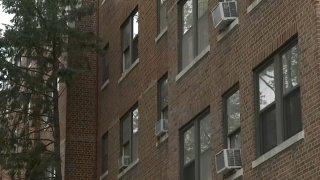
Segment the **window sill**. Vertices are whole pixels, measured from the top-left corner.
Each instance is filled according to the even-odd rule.
[[[178,81],[198,63],[209,51],[210,53],[210,45],[208,45],[200,54],[191,61],[189,65],[184,68],[178,75],[177,74],[175,79],[177,83],[177,81]]]
[[[139,163],[139,159],[138,159],[133,162],[126,168],[120,173],[118,175],[118,179],[122,178],[122,177],[134,167]]]
[[[166,133],[160,137],[156,144],[156,147],[158,147],[164,142],[168,139],[169,136],[168,133]]]
[[[139,63],[139,57],[131,66],[131,67],[126,70],[126,71],[122,73],[122,75],[118,81],[118,84],[120,84],[126,77]]]
[[[167,31],[167,27],[165,27],[158,35],[155,39],[156,44],[164,35]]]
[[[107,171],[100,176],[100,180],[104,179],[108,174],[108,171]]]
[[[285,141],[269,151],[261,156],[257,159],[252,162],[252,168],[254,168],[258,166],[268,160],[275,156],[281,152],[297,142],[298,142],[303,139],[304,139],[304,131],[302,131],[298,133]]]
[[[236,18],[228,27],[228,28],[223,31],[218,35],[217,39],[218,43],[220,41],[230,33],[234,30],[234,28],[238,26],[239,24],[239,18]]]
[[[109,79],[105,81],[101,87],[100,90],[101,91],[105,89],[109,83],[110,82]]]
[[[227,180],[233,180],[239,178],[241,176],[243,176],[243,168],[240,169],[235,172],[235,173],[230,176],[225,179]]]
[[[103,6],[105,4],[106,0],[104,0],[102,1],[100,6]]]
[[[247,10],[247,14],[248,14],[256,8],[263,0],[257,0],[253,1],[248,7]]]

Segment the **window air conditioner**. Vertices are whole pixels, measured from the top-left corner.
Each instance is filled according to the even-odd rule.
[[[216,165],[217,172],[218,174],[223,173],[223,174],[233,169],[240,169],[242,166],[241,154],[241,150],[239,149],[223,149],[222,151],[215,155]]]
[[[237,1],[235,0],[230,0],[232,1],[219,2],[218,6],[215,7],[212,11],[212,16],[214,27],[220,29],[218,30],[222,30],[224,29],[233,21],[238,17],[237,5]]]
[[[156,122],[155,127],[155,134],[156,136],[160,136],[168,131],[168,120],[166,119],[160,119],[160,120]]]
[[[126,155],[122,156],[121,156],[119,160],[119,168],[122,169],[123,169],[129,166],[130,162],[130,156],[124,156]]]

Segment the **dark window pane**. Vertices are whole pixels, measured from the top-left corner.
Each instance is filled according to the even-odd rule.
[[[133,161],[137,160],[138,156],[138,134],[136,133],[137,134],[133,134],[132,139],[132,159]]]
[[[262,132],[262,143],[261,141],[262,147],[262,153],[264,153],[268,151],[277,145],[276,123],[275,106],[275,104],[267,109],[262,113],[261,112],[260,117]]]
[[[201,152],[200,159],[200,180],[212,180],[212,151],[209,149],[202,153]]]
[[[183,35],[182,42],[182,62],[181,66],[183,70],[187,65],[189,65],[191,61],[192,61],[194,57],[193,42],[193,28],[191,28]]]
[[[228,134],[229,134],[236,130],[236,129],[240,128],[240,95],[239,90],[233,94],[228,98],[226,104],[227,102],[227,111],[226,109],[228,128]]]
[[[203,152],[212,147],[212,143],[211,139],[212,133],[212,127],[209,115],[206,115],[200,122],[200,152]]]
[[[188,163],[188,164],[184,166],[183,171],[183,180],[195,180],[195,162],[194,160]]]
[[[131,61],[132,63],[136,61],[138,58],[138,52],[139,54],[138,49],[138,38],[139,40],[138,34],[135,38],[134,40],[133,38],[132,51],[132,57]]]
[[[275,101],[275,83],[274,68],[274,64],[271,64],[260,73],[259,74],[259,87],[260,105],[260,111],[268,105]]]
[[[293,47],[292,47],[281,56],[282,61],[283,81],[283,89],[284,93],[288,92],[289,91],[294,87],[298,85],[299,81],[299,71],[298,54],[298,50],[297,45]]]
[[[124,70],[126,70],[130,68],[132,63],[131,62],[130,50],[128,47],[124,52],[123,57],[124,55],[124,64],[125,62],[124,66]]]
[[[162,109],[166,108],[166,107],[168,104],[168,79],[166,79],[168,78],[164,79],[161,81],[160,82],[160,108]]]
[[[106,137],[108,137],[106,133],[102,138],[101,151],[102,158],[101,161],[102,168],[101,166],[101,171],[102,175],[106,170],[107,172],[108,167],[107,164],[108,166],[107,160],[108,162],[108,140],[107,142],[108,138]]]
[[[198,54],[202,51],[207,47],[209,43],[208,28],[208,14],[206,11],[205,14],[201,17],[198,20],[198,50]]]
[[[128,116],[126,116],[122,123],[122,144],[125,144],[130,141],[131,133],[132,129],[131,131],[131,118],[129,114]]]
[[[130,157],[130,146],[129,142],[123,145],[123,150],[122,154],[123,156],[127,156]]]
[[[123,50],[128,48],[130,43],[130,34],[131,30],[130,26],[130,22],[128,21],[126,25],[123,27],[122,32],[122,42],[123,48],[122,48]]]
[[[158,10],[160,10],[159,19],[160,23],[159,21],[159,29],[160,31],[164,29],[167,25],[166,9],[166,4],[161,0],[160,9]]]
[[[191,128],[187,130],[184,134],[184,164],[188,164],[190,162],[194,160],[195,156],[195,139],[194,126],[191,127]]]
[[[235,149],[241,149],[241,138],[240,131],[239,133],[233,134],[229,136],[229,144],[230,148]]]
[[[286,139],[289,138],[302,130],[301,112],[300,95],[300,90],[298,89],[296,89],[285,97],[284,100],[284,114],[287,130]]]

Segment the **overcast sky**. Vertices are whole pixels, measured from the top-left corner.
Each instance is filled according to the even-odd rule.
[[[11,17],[12,19],[12,15],[5,14],[2,10],[1,3],[0,6],[0,29],[4,29],[4,26],[1,24],[5,23],[3,24],[9,24],[10,22]]]

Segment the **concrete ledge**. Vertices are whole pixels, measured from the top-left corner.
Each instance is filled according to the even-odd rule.
[[[217,36],[217,40],[218,42],[220,41],[230,33],[234,30],[235,27],[239,25],[239,18],[236,18],[228,27],[228,28],[223,31]]]
[[[131,68],[128,68],[124,73],[123,71],[122,75],[118,81],[118,84],[120,84],[132,70],[137,66],[139,62],[139,58],[129,67]]]
[[[303,139],[304,139],[304,131],[302,131],[298,133],[280,144],[264,154],[252,162],[252,168],[254,168],[258,166],[271,158],[275,156],[281,152],[297,142],[298,142]]]
[[[176,82],[180,80],[188,71],[194,67],[194,65],[198,63],[206,54],[210,52],[210,45],[208,45],[200,54],[191,61],[189,65],[187,65],[178,75],[177,74],[175,79],[176,81]]]
[[[107,0],[104,0],[102,1],[100,6],[104,5],[106,1]]]
[[[233,180],[240,177],[241,176],[243,176],[243,168],[240,169],[236,171],[236,172],[225,179],[226,180]]]
[[[139,159],[138,159],[133,162],[126,168],[120,173],[118,175],[118,179],[119,179],[123,176],[134,167],[139,163]]]
[[[169,136],[168,133],[165,133],[165,134],[161,136],[156,144],[156,147],[160,146],[161,144],[167,140]]]
[[[100,176],[100,180],[104,179],[108,174],[108,171],[107,171]]]
[[[248,14],[258,6],[263,0],[257,0],[253,1],[248,7],[247,10],[247,14]]]
[[[168,29],[166,26],[158,35],[155,39],[156,44],[164,35],[167,31]]]
[[[109,82],[109,78],[108,80],[104,82],[100,89],[100,91],[101,91],[106,88],[110,81]]]

